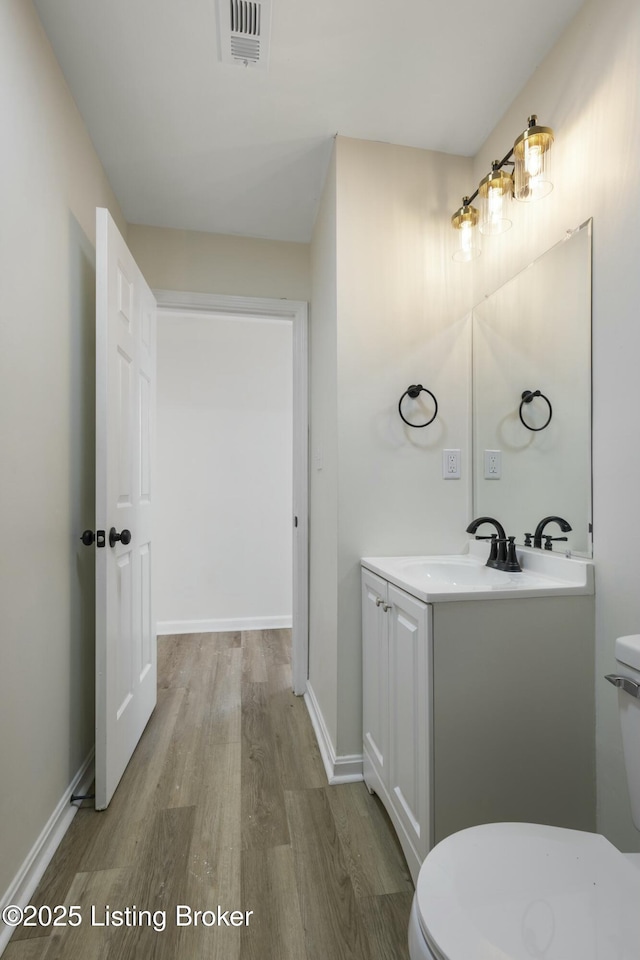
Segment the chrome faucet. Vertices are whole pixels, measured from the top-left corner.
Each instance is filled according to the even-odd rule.
[[[472,521],[466,529],[468,533],[475,535],[476,539],[491,539],[491,546],[487,566],[497,569],[510,572],[520,572],[521,568],[518,561],[515,548],[515,537],[507,537],[503,526],[496,519],[489,517],[481,517]],[[486,523],[490,523],[495,527],[496,533],[487,537],[476,535],[477,528]]]
[[[544,518],[538,523],[534,534],[528,533],[525,534],[525,546],[531,546],[531,539],[533,535],[533,546],[541,549],[543,536],[545,540],[545,550],[552,550],[552,541],[567,541],[568,537],[552,537],[549,535],[544,535],[544,530],[548,523],[555,522],[559,526],[562,532],[568,532],[572,530],[571,525],[561,517],[552,515]]]

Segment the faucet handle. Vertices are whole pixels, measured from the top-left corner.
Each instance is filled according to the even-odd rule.
[[[532,540],[533,534],[528,532],[524,534],[525,539],[524,542],[524,546],[529,547],[533,546],[532,545]]]
[[[508,544],[506,561],[503,569],[507,572],[521,572],[521,568],[517,556],[515,544],[515,536],[509,536],[507,539]]]
[[[566,541],[569,539],[565,536],[559,537],[553,537],[549,535],[544,535],[543,539],[545,540],[545,544],[544,549],[551,551],[552,549],[552,542],[561,541]]]
[[[497,533],[486,536],[475,536],[475,540],[486,540],[490,541],[490,550],[487,562],[487,565],[492,566],[496,565],[498,558],[498,545],[499,541]]]

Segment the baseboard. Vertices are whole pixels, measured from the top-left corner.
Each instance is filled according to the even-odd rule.
[[[70,802],[72,794],[86,794],[94,778],[94,752],[93,747],[89,755],[60,800],[37,840],[14,879],[0,901],[0,914],[7,905],[15,905],[23,909],[28,903],[77,812],[78,807]],[[15,931],[0,921],[0,956]]]
[[[249,618],[238,618],[203,620],[161,621],[157,623],[157,635],[166,635],[196,633],[248,631],[278,629],[288,629],[292,627],[292,615],[287,615],[278,616]]]
[[[337,756],[321,710],[311,684],[308,680],[304,699],[316,737],[328,780],[330,785],[359,781],[363,780],[363,755],[349,755]]]

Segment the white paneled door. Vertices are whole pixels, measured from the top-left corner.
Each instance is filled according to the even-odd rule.
[[[97,285],[96,504],[96,809],[106,809],[156,704],[156,634],[152,603],[151,577],[153,558],[152,523],[155,399],[156,302],[107,209],[97,209],[96,253]]]

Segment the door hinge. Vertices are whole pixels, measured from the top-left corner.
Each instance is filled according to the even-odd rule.
[[[294,527],[298,528],[298,517],[296,516],[294,516]]]

